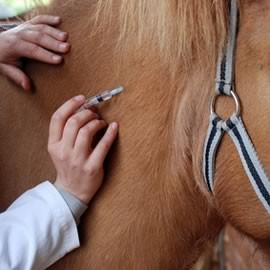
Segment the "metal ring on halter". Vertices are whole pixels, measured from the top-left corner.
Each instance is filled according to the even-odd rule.
[[[235,91],[233,90],[231,90],[231,96],[233,97],[235,104],[236,109],[235,112],[236,116],[239,117],[240,115],[241,110],[240,107],[240,103],[239,98]],[[211,114],[215,113],[215,103],[218,96],[220,96],[220,94],[215,92],[211,97],[210,102],[210,110]]]

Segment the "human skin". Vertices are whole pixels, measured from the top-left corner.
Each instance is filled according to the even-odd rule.
[[[69,100],[63,105],[53,114],[50,125],[49,136],[48,149],[57,172],[55,185],[69,192],[86,204],[88,204],[98,190],[102,183],[104,173],[103,168],[103,162],[111,146],[117,135],[119,125],[115,122],[109,125],[104,135],[93,149],[91,147],[93,139],[97,132],[106,127],[107,123],[103,120],[94,112],[90,110],[85,110],[75,113],[79,106],[83,104],[85,100],[85,96],[79,95]]]
[[[61,22],[61,18],[57,16],[41,15],[35,17],[32,19],[21,24],[14,28],[4,32],[0,33],[0,72],[19,85],[24,89],[29,91],[31,88],[31,83],[30,79],[27,75],[21,68],[21,58],[29,58],[50,64],[60,64],[64,58],[61,56],[69,51],[71,46],[67,42],[68,34],[56,28]]]

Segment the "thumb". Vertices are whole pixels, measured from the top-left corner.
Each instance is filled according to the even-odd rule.
[[[18,85],[22,87],[24,90],[29,91],[30,91],[31,87],[31,83],[29,77],[19,68],[15,66],[6,64],[0,64],[0,72]]]

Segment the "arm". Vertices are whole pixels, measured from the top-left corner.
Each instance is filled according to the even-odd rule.
[[[43,183],[25,193],[10,206],[5,213],[0,214],[0,269],[43,269],[49,266],[69,252],[79,246],[79,240],[75,218],[78,223],[81,215],[101,185],[103,178],[103,162],[117,134],[118,127],[116,123],[111,124],[94,149],[90,148],[94,135],[100,130],[106,127],[105,121],[99,119],[97,114],[89,110],[84,111],[74,114],[79,107],[86,101],[82,95],[68,101],[53,115],[50,126],[48,148],[57,172],[57,176],[54,185],[49,182]]]
[[[22,269],[26,270],[35,269],[44,269],[62,257],[67,253],[79,246],[79,241],[76,223],[67,205],[61,196],[55,188],[50,182],[45,182],[28,191],[18,198],[5,212],[0,215],[0,269]]]

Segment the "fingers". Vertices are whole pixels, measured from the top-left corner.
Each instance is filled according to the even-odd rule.
[[[90,150],[93,138],[99,130],[104,129],[107,125],[107,123],[103,120],[97,120],[97,119],[90,122],[84,126],[80,129],[77,137],[76,140],[74,148],[75,154],[76,156],[80,156],[82,159],[86,159],[89,155],[90,154]]]
[[[92,164],[96,164],[97,167],[101,167],[103,164],[104,160],[114,141],[117,135],[118,131],[118,124],[114,122],[115,123],[110,124],[105,134],[101,140],[99,142],[93,151],[90,157],[88,162],[88,166],[92,166]]]
[[[20,86],[27,91],[30,91],[31,87],[31,83],[29,78],[28,77],[22,70],[15,66],[4,64],[0,64],[0,67],[1,73]]]
[[[61,22],[61,18],[57,16],[45,15],[41,15],[37,16],[31,19],[30,22],[33,24],[42,24],[55,25],[59,25]]]
[[[58,55],[58,53],[65,54],[70,50],[70,44],[63,41],[66,41],[68,37],[67,33],[53,27],[51,27],[60,23],[60,18],[58,17],[46,15],[42,15],[34,18],[28,22],[24,23],[14,30],[14,38],[12,38],[10,42],[12,46],[12,49],[17,56],[22,57],[22,56],[51,64],[59,64],[63,59],[61,55]]]
[[[76,138],[78,134],[80,129],[82,128],[84,134],[85,132],[84,131],[89,128],[87,127],[81,128],[84,126],[90,121],[98,118],[97,114],[94,113],[89,110],[85,110],[76,114],[69,118],[65,126],[62,138],[64,145],[65,143],[66,148],[71,149],[75,144]],[[94,124],[95,120],[94,121],[89,123],[89,125]]]
[[[68,33],[62,31],[56,28],[51,27],[47,25],[35,25],[37,26],[33,26],[33,30],[35,30],[39,32],[41,32],[50,36],[60,41],[66,41],[68,37]]]
[[[37,31],[30,30],[22,32],[21,37],[24,41],[29,43],[29,47],[32,44],[30,43],[35,44],[52,51],[62,53],[66,53],[68,52],[70,48],[70,44],[62,42],[57,39],[58,34],[54,33],[51,33],[57,37],[53,37],[45,32],[51,32],[49,30],[45,31]],[[45,30],[48,27],[44,27]]]
[[[52,16],[46,15],[42,15],[40,16],[34,17],[34,18],[30,20],[30,22],[33,27],[31,27],[31,30],[35,30],[39,32],[42,32],[51,36],[52,37],[61,41],[66,41],[68,37],[68,34],[56,28],[50,26],[55,26],[61,23],[61,18],[59,17]]]
[[[30,43],[23,41],[21,41],[16,50],[16,54],[17,54],[21,56],[37,60],[50,64],[59,64],[62,60],[63,59],[62,57],[51,52],[43,48],[36,44]]]
[[[53,144],[61,140],[65,124],[70,116],[75,113],[78,108],[84,103],[85,99],[85,97],[81,95],[80,95],[73,98],[68,101],[57,110],[53,115],[50,123],[49,134],[49,144]]]

